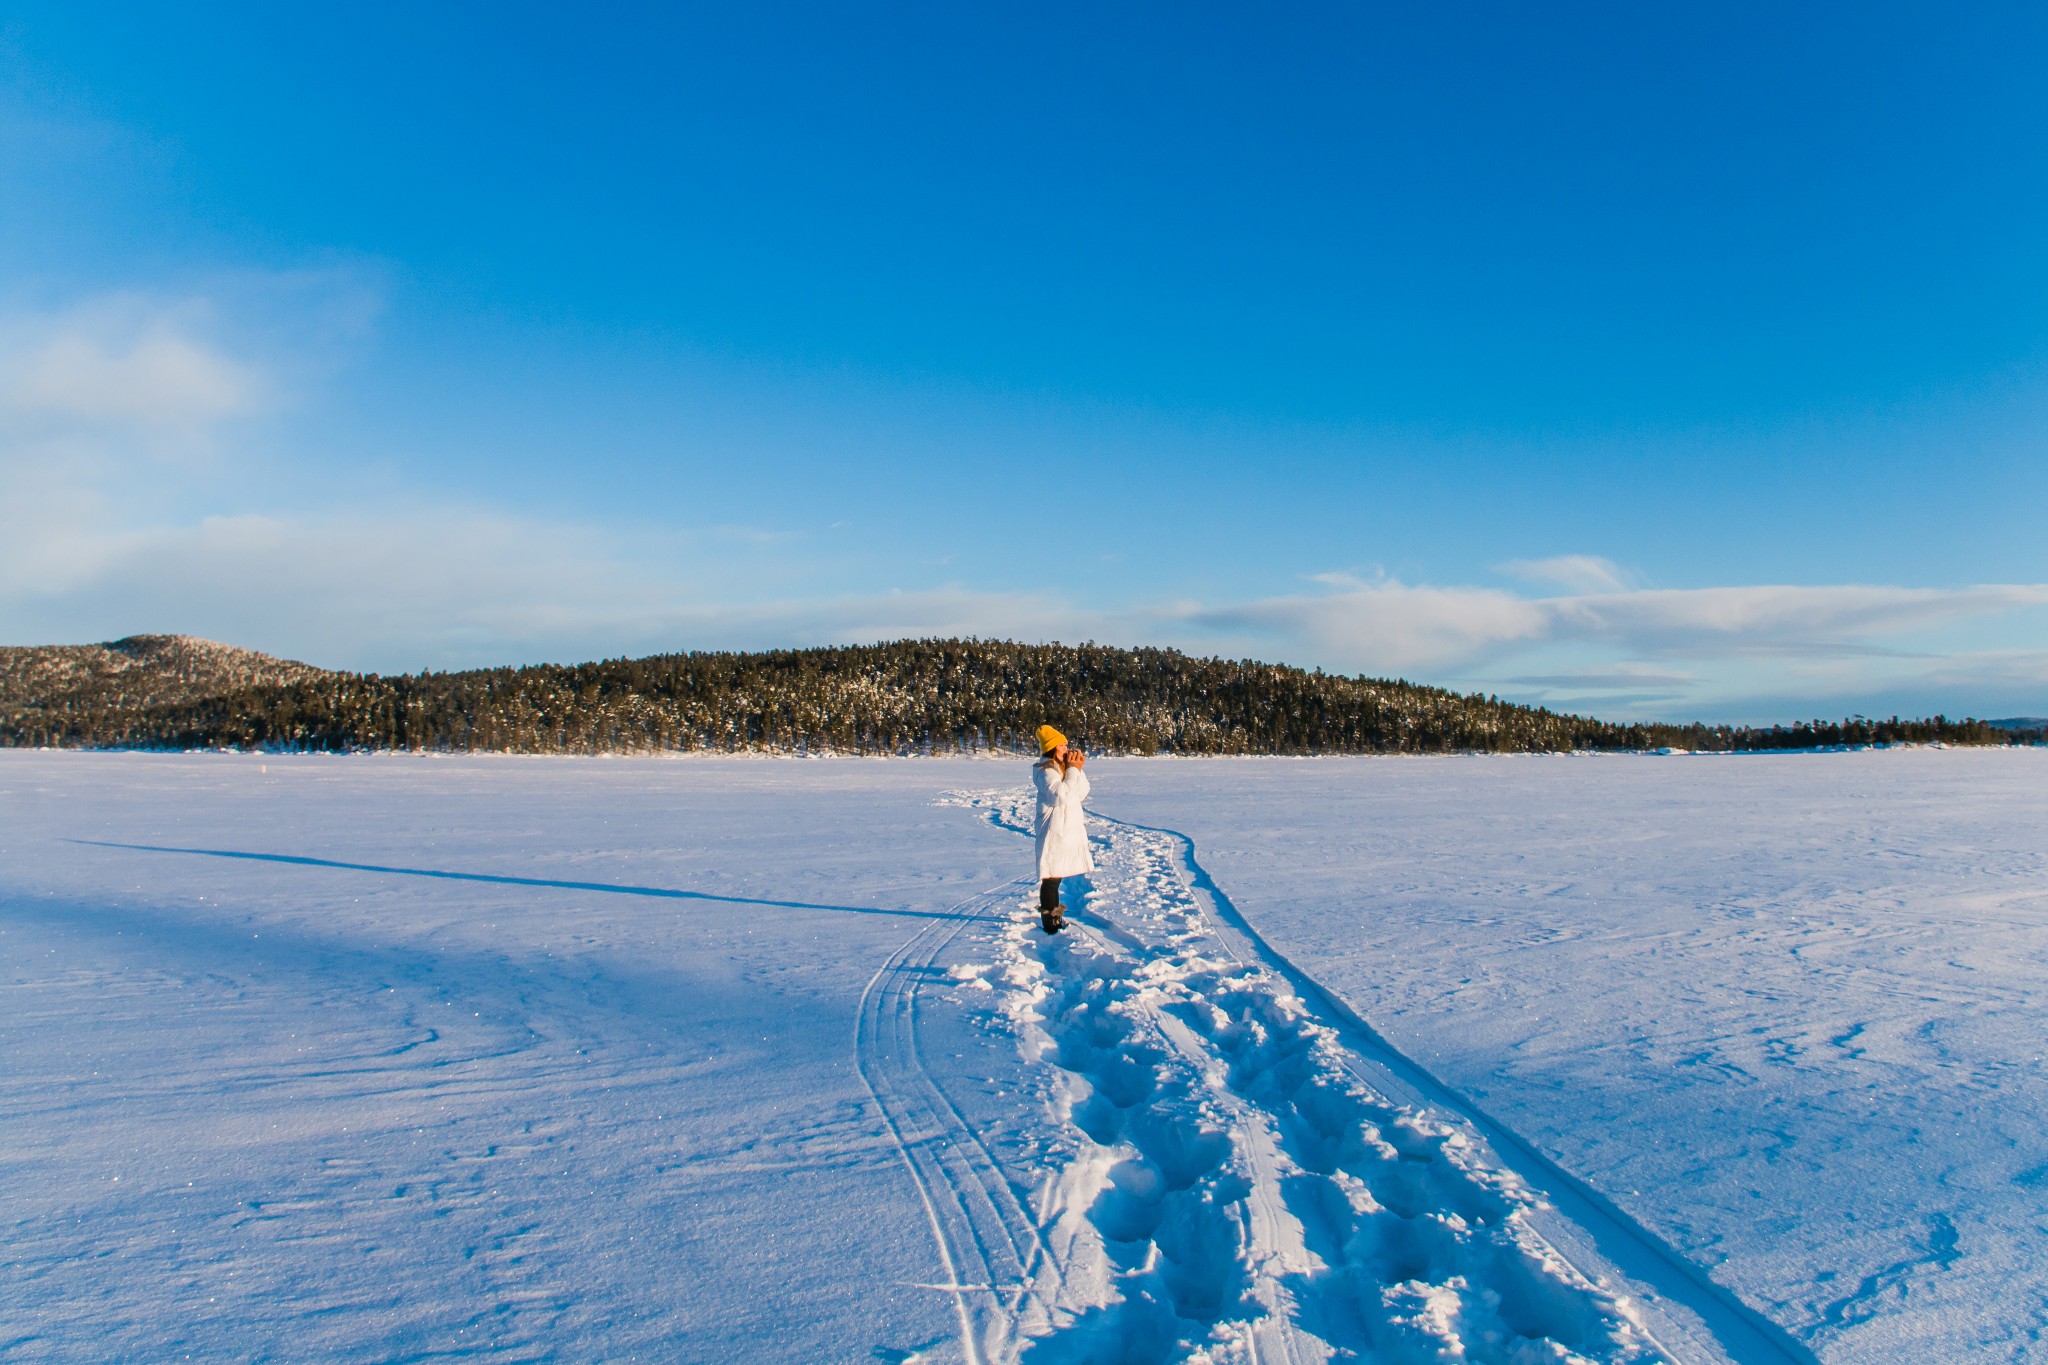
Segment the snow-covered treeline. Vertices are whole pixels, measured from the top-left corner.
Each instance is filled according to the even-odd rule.
[[[546,753],[773,750],[900,753],[1022,749],[1036,726],[1049,720],[1090,748],[1130,753],[1233,754],[1507,752],[1661,748],[1729,750],[1926,741],[1995,744],[2034,737],[1969,720],[1814,721],[1767,729],[1612,723],[1394,680],[1342,676],[1246,660],[1199,659],[1171,650],[944,639],[753,653],[697,652],[587,663],[393,676],[326,671],[181,637],[139,637],[107,646],[0,650],[0,745],[81,747],[249,747],[314,750],[398,749]]]

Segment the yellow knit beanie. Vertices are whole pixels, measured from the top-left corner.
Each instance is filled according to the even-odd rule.
[[[1041,754],[1050,753],[1053,749],[1068,743],[1066,736],[1052,726],[1048,724],[1039,727],[1036,733],[1041,747]]]

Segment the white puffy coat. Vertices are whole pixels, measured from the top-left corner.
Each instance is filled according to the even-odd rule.
[[[1091,787],[1082,767],[1070,767],[1063,775],[1058,765],[1049,759],[1039,763],[1032,771],[1037,794],[1035,829],[1039,879],[1080,875],[1094,871],[1084,819],[1083,802]]]

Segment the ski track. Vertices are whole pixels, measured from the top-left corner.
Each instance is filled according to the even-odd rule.
[[[870,980],[861,1001],[855,1041],[857,1066],[920,1193],[937,1247],[960,1328],[960,1350],[969,1363],[1015,1359],[1019,1334],[1050,1330],[1050,1307],[1057,1295],[1057,1270],[1032,1216],[1023,1208],[997,1163],[926,1066],[918,1043],[918,1006],[921,989],[936,974],[936,961],[970,923],[1002,911],[1017,899],[1021,880],[968,900],[951,912],[955,918],[934,920],[900,946]]]
[[[862,1071],[923,1196],[960,1321],[959,1353],[968,1361],[1127,1365],[1169,1362],[1473,1361],[1496,1365],[1677,1360],[1629,1300],[1558,1252],[1535,1226],[1546,1205],[1469,1127],[1419,1106],[1394,1102],[1363,1079],[1335,1029],[1319,1021],[1285,976],[1213,921],[1184,874],[1178,836],[1094,817],[1098,868],[1060,936],[1042,935],[1028,882],[989,892],[915,934],[878,972],[863,1000],[855,1047]],[[1043,1093],[1060,1133],[1033,1212],[923,1063],[917,1051],[918,997],[926,985],[954,986],[934,965],[971,922],[995,944],[994,983],[1028,1062],[1045,1062]],[[1023,834],[1030,797],[956,792],[943,799]]]

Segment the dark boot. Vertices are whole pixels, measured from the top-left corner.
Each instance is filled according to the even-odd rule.
[[[1040,901],[1041,921],[1045,934],[1056,934],[1063,926],[1063,914],[1065,907],[1058,899],[1060,878],[1046,878],[1040,882]]]

